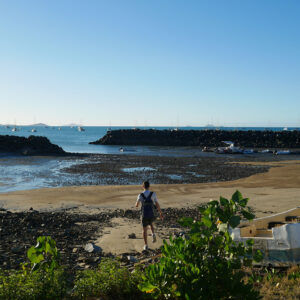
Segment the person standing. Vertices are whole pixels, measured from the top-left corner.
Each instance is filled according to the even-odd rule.
[[[141,205],[141,217],[143,229],[144,248],[142,249],[147,250],[148,250],[147,236],[147,230],[149,225],[151,227],[152,237],[152,242],[155,243],[156,241],[156,235],[155,235],[153,223],[155,219],[154,208],[155,206],[159,212],[161,220],[163,220],[163,215],[159,204],[157,198],[156,193],[149,190],[150,186],[150,184],[148,181],[144,181],[142,186],[144,190],[143,193],[139,194],[137,198],[136,205],[134,206],[138,207],[140,203]]]

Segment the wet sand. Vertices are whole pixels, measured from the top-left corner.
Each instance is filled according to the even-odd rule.
[[[192,207],[198,204],[204,203],[212,199],[217,199],[220,195],[228,197],[238,188],[244,196],[250,198],[249,205],[253,207],[257,212],[258,217],[265,211],[272,213],[280,212],[300,205],[300,161],[282,161],[280,162],[249,162],[249,164],[256,165],[266,165],[271,167],[266,173],[256,174],[249,177],[231,181],[211,183],[183,184],[153,185],[151,188],[157,192],[162,207],[172,207],[176,208],[187,207]],[[93,208],[121,209],[133,209],[137,195],[141,191],[141,187],[135,185],[129,186],[82,186],[55,188],[50,188],[22,191],[0,194],[0,207],[7,209],[20,211],[32,208],[36,210],[53,210],[62,208],[79,207],[83,210],[93,210]]]

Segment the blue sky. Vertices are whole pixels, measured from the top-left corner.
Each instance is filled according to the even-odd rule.
[[[148,125],[183,126],[187,125],[200,126],[205,124],[247,126],[300,126],[300,1],[253,0],[173,1],[129,1],[78,1],[74,0],[40,1],[0,1],[0,123],[13,123],[26,124],[36,122],[61,125],[72,122],[88,125],[126,125],[141,126]]]

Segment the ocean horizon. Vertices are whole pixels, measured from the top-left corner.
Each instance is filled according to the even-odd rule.
[[[63,148],[65,151],[73,153],[90,153],[111,154],[115,154],[119,152],[119,146],[99,145],[94,145],[88,143],[90,142],[95,141],[104,136],[108,130],[131,129],[134,127],[130,126],[119,126],[121,127],[113,126],[109,127],[105,126],[81,126],[85,131],[78,131],[77,125],[69,126],[62,126],[34,125],[0,125],[0,135],[8,135],[28,137],[30,135],[47,137],[51,143],[55,144]],[[210,129],[215,130],[241,130],[245,131],[250,130],[257,130],[261,131],[266,130],[276,131],[289,130],[299,130],[299,127],[290,127],[286,128],[282,127],[221,127],[214,126],[192,127],[184,126],[186,127],[164,127],[160,126],[154,127],[148,126],[137,127],[135,128],[142,129],[170,130],[177,128],[180,130],[206,130]],[[139,149],[149,149],[149,147],[146,148],[139,145]],[[15,127],[16,131],[12,131]]]

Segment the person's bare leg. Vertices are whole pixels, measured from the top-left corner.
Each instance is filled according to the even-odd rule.
[[[152,223],[150,226],[151,226],[152,236],[152,242],[155,243],[156,241],[156,236],[154,231],[154,227]]]
[[[153,224],[150,225],[151,229],[152,235],[155,235],[154,228]]]
[[[144,244],[147,245],[147,226],[145,227],[143,227],[143,232]]]

